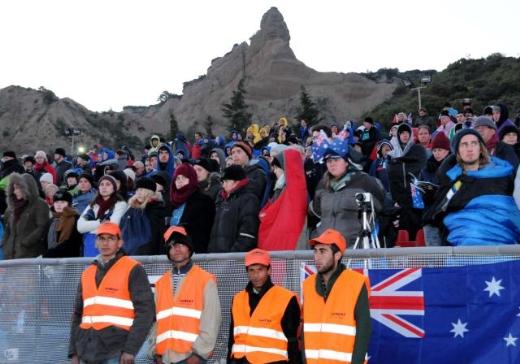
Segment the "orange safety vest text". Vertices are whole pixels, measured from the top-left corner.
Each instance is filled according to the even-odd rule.
[[[194,264],[181,284],[180,291],[175,295],[173,291],[172,276],[171,271],[167,271],[163,275],[156,283],[156,318],[157,322],[156,351],[157,355],[164,355],[168,349],[178,353],[187,353],[191,352],[193,343],[197,338],[200,332],[200,320],[202,312],[204,308],[204,290],[209,280],[216,281],[214,276]]]
[[[135,316],[134,309],[129,290],[129,278],[131,270],[139,263],[135,260],[127,256],[123,256],[109,268],[98,287],[97,287],[95,278],[97,270],[97,266],[93,264],[82,273],[81,281],[83,304],[83,308],[82,321],[80,325],[81,329],[90,329],[101,330],[111,326],[115,326],[129,331],[132,325]]]
[[[362,287],[366,284],[366,278],[362,274],[349,270],[344,270],[337,279],[326,301],[316,291],[316,273],[305,280],[303,286],[304,344],[307,363],[351,363],[356,331],[356,322],[354,316],[355,306]]]
[[[232,310],[234,329],[233,327],[234,343],[231,356],[237,360],[246,356],[247,362],[254,364],[259,363],[266,363],[280,361],[288,361],[288,355],[287,350],[288,342],[281,326],[281,321],[291,298],[295,296],[294,293],[280,286],[273,286],[264,295],[253,312],[252,316],[250,316],[249,296],[246,291],[241,291],[234,297]]]

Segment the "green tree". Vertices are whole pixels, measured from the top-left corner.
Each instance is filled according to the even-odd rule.
[[[169,121],[170,125],[170,140],[174,140],[179,130],[178,123],[173,113],[174,112],[170,113],[170,119]]]
[[[298,121],[302,119],[306,121],[309,126],[317,125],[322,119],[319,114],[319,110],[316,104],[312,99],[305,88],[302,84],[301,88],[300,99],[300,105],[297,109],[297,113],[296,117]]]
[[[244,78],[242,78],[239,83],[236,90],[234,90],[231,98],[230,103],[226,103],[222,104],[222,109],[223,115],[229,122],[229,129],[232,130],[244,131],[250,122],[252,114],[248,112],[248,106],[245,101],[245,97],[246,91],[244,87]]]

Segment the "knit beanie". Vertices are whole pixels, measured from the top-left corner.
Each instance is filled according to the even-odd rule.
[[[102,181],[105,180],[109,181],[113,186],[114,192],[117,191],[117,187],[116,180],[112,175],[104,175],[99,179],[98,184],[101,184]]]
[[[461,140],[464,136],[471,134],[471,135],[475,135],[482,144],[485,145],[485,143],[482,137],[476,130],[467,128],[462,130],[455,134],[453,141],[452,139],[451,148],[453,153],[456,154]]]
[[[252,157],[252,150],[250,146],[246,143],[242,141],[237,141],[239,142],[234,143],[231,149],[231,150],[236,147],[238,147],[242,149],[247,155],[250,160]]]
[[[246,178],[246,174],[244,169],[240,166],[236,165],[232,165],[224,169],[223,174],[221,178],[221,180],[229,180],[238,181],[242,180]]]
[[[52,174],[48,173],[43,173],[45,174],[42,174],[39,181],[42,182],[53,183],[53,178]]]
[[[432,142],[431,147],[432,150],[438,148],[444,149],[449,151],[450,149],[450,142],[448,138],[445,134],[444,132],[438,132],[435,136]]]
[[[136,187],[135,185],[136,190],[140,188],[146,189],[155,192],[156,190],[156,184],[151,178],[147,177],[140,177],[136,182]]]

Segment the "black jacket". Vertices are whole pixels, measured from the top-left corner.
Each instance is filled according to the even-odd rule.
[[[142,265],[138,264],[130,271],[129,284],[129,289],[135,312],[135,317],[130,331],[113,326],[100,330],[89,329],[85,330],[79,327],[82,318],[83,304],[81,282],[79,283],[73,312],[69,345],[69,358],[77,354],[82,361],[95,362],[111,358],[125,352],[136,355],[146,338],[155,318],[155,302],[146,273]],[[96,281],[98,287],[107,271],[112,267],[117,260],[127,254],[120,250],[114,259],[105,266],[101,265],[97,260],[91,263],[97,265]]]
[[[254,194],[260,202],[264,197],[265,190],[267,183],[266,176],[262,168],[257,165],[247,165],[244,169],[249,180],[249,184],[246,187],[246,189]]]
[[[215,216],[215,203],[210,197],[197,190],[187,199],[184,211],[180,220],[180,225],[183,225],[186,229],[192,240],[195,253],[206,253],[208,250],[208,243],[210,239],[210,235]]]
[[[256,195],[248,191],[246,185],[231,193],[227,199],[223,199],[222,194],[218,199],[216,205],[216,212],[208,248],[208,252],[246,252],[256,247],[259,222],[258,216],[259,210],[259,201]]]

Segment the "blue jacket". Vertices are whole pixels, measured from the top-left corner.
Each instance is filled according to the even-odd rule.
[[[508,191],[494,191],[489,194],[481,189],[462,209],[448,213],[443,221],[448,231],[447,241],[453,245],[491,245],[512,244],[520,242],[520,212],[511,195]],[[491,163],[479,170],[466,172],[466,176],[480,182],[489,180],[490,187],[499,185],[499,180],[508,179],[513,179],[513,168],[508,162],[491,156]],[[456,165],[447,172],[447,176],[454,182],[463,174],[460,165]],[[465,183],[476,186],[480,184],[462,181],[463,185],[457,193],[461,193]]]
[[[96,190],[92,189],[89,192],[85,193],[81,193],[81,192],[73,198],[72,207],[81,215],[88,205],[90,201],[94,198]]]

